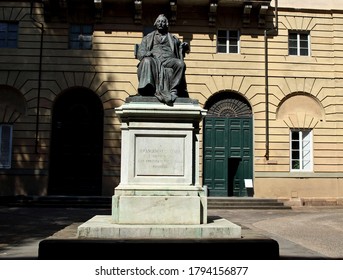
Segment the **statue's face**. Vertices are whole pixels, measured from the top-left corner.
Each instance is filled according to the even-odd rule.
[[[167,19],[164,17],[159,17],[156,21],[156,27],[159,31],[166,30],[167,30],[168,25],[167,24]]]

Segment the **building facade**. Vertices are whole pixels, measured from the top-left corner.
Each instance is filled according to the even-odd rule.
[[[294,199],[320,199],[343,201],[343,73],[343,4],[338,1],[252,0],[140,0],[43,0],[39,1],[0,1],[0,196],[25,195],[112,195],[120,180],[121,143],[120,123],[114,111],[130,96],[137,94],[137,63],[134,50],[144,34],[152,30],[156,17],[163,12],[169,19],[169,31],[190,45],[191,51],[185,58],[187,87],[190,98],[196,99],[209,112],[201,124],[201,181],[207,186],[209,196],[249,196],[252,190],[255,197]]]

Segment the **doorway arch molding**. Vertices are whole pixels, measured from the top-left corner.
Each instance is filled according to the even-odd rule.
[[[211,96],[207,101],[204,106],[208,111],[207,115],[211,117],[227,117],[231,118],[236,117],[252,117],[252,109],[250,104],[244,96],[237,92],[233,91],[228,91],[224,90],[217,93]]]

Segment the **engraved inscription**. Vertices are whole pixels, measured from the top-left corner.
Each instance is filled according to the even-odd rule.
[[[136,167],[136,176],[184,176],[184,137],[158,136],[152,135],[154,136],[137,136],[136,139],[135,161]]]

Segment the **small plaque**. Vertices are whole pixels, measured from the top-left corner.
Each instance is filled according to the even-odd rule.
[[[251,179],[244,179],[245,184],[245,188],[253,188],[253,180]]]
[[[146,136],[136,136],[135,147],[135,171],[136,176],[184,176],[185,148],[185,138],[183,137],[150,135]]]

